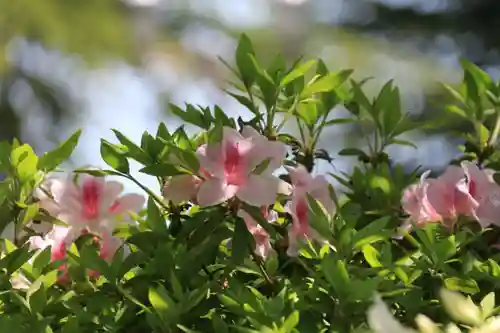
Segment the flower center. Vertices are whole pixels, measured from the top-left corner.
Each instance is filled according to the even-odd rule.
[[[306,201],[307,200],[301,199],[297,204],[295,213],[297,218],[298,224],[296,228],[296,234],[302,236],[308,235],[309,227],[308,217],[309,213],[309,208]]]
[[[82,186],[82,215],[85,219],[90,220],[97,218],[99,215],[101,194],[102,190],[100,185],[97,181],[93,180],[89,180],[84,182]]]
[[[239,147],[239,143],[228,142],[225,148],[224,172],[227,183],[231,185],[243,185],[246,180],[246,176],[245,171],[247,162],[245,156],[240,155]]]

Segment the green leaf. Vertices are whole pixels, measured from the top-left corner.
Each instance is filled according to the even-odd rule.
[[[369,158],[367,154],[363,151],[361,149],[355,148],[344,148],[338,152],[338,155],[343,156],[357,156],[369,160]]]
[[[228,91],[224,91],[228,94],[234,98],[241,104],[254,114],[256,115],[260,115],[260,113],[256,107],[253,103],[248,97],[241,95],[236,94]]]
[[[231,245],[232,249],[232,258],[233,262],[237,265],[241,264],[249,253],[249,245],[250,247],[252,237],[243,219],[237,218],[235,222],[235,228],[233,237]]]
[[[466,104],[466,102],[464,96],[463,97],[460,91],[459,91],[447,84],[442,84],[442,85],[445,89],[455,100],[461,102],[459,103],[465,106]]]
[[[161,122],[158,127],[156,135],[157,138],[159,138],[163,139],[167,141],[170,140],[171,136],[164,122]]]
[[[483,318],[488,318],[493,312],[495,308],[495,292],[490,292],[483,298],[480,304],[481,304],[482,314],[483,312]]]
[[[374,108],[378,109],[378,112],[382,114],[382,118],[381,122],[383,126],[384,135],[388,137],[393,137],[392,133],[399,124],[401,120],[402,116],[400,101],[400,96],[398,87],[392,88],[392,79],[384,85],[379,94],[375,102]]]
[[[129,173],[129,166],[128,161],[123,152],[119,150],[116,146],[101,138],[101,143],[100,150],[101,156],[107,165],[116,170],[123,173]]]
[[[178,168],[171,164],[163,163],[165,164],[156,164],[147,166],[139,170],[139,172],[154,176],[163,177],[174,176],[184,174],[186,173],[182,171],[178,169]]]
[[[107,278],[111,280],[110,274],[112,273],[108,264],[100,257],[98,249],[97,250],[95,245],[85,244],[80,251],[80,259],[82,264],[87,268],[100,273],[107,277]]]
[[[32,179],[37,171],[38,158],[34,152],[31,146],[24,144],[14,149],[11,153],[11,162],[14,167],[16,171],[17,176],[22,184]]]
[[[163,286],[159,286],[155,288],[150,286],[148,293],[148,299],[156,313],[164,320],[171,319],[173,315],[175,315],[177,311],[175,302],[172,300]]]
[[[383,267],[378,258],[379,258],[380,254],[374,247],[368,244],[362,247],[362,251],[365,258],[365,259],[371,267]]]
[[[228,117],[221,108],[217,105],[215,105],[214,108],[214,117],[216,121],[220,121],[221,122],[223,126],[231,127],[234,128],[235,126],[235,124],[234,119]]]
[[[150,156],[152,160],[160,160],[163,155],[167,149],[166,143],[169,143],[170,137],[167,142],[161,138],[155,138],[147,132],[145,131],[141,138],[141,148]]]
[[[150,228],[154,231],[167,232],[168,230],[165,220],[161,214],[161,213],[156,203],[152,197],[151,196],[148,200],[147,209],[148,212],[147,217],[147,222]]]
[[[280,331],[282,333],[289,333],[293,332],[294,328],[298,325],[299,321],[299,312],[297,311],[292,312],[285,321]]]
[[[47,172],[53,170],[63,162],[69,158],[78,144],[82,132],[80,128],[74,133],[57,148],[49,152],[44,153],[38,160],[38,168]]]
[[[280,83],[280,87],[284,87],[298,78],[304,76],[307,71],[313,66],[317,63],[317,60],[311,60],[301,64],[295,68],[290,72],[282,79]]]
[[[37,254],[36,255],[33,262],[32,272],[35,277],[38,277],[42,272],[45,267],[50,263],[51,255],[51,249],[52,248],[48,247],[42,251]]]
[[[254,48],[250,39],[246,34],[241,34],[236,51],[235,57],[235,61],[241,75],[241,79],[245,86],[249,89],[255,80],[256,74],[251,56],[255,56]]]
[[[344,83],[352,73],[352,70],[345,70],[338,73],[330,73],[320,78],[306,87],[300,94],[300,98],[306,98],[311,96],[316,93],[325,92],[334,90]]]
[[[39,203],[35,202],[35,203],[29,205],[25,208],[23,216],[22,224],[24,225],[33,220],[37,215],[39,211]]]
[[[456,277],[445,278],[444,283],[447,289],[454,291],[459,291],[470,294],[474,294],[480,292],[479,287],[476,281],[472,279],[461,279],[457,277]]]
[[[334,257],[334,255],[328,255],[323,258],[321,264],[321,268],[324,275],[326,279],[336,292],[342,295],[345,295],[350,279],[347,269],[344,262]]]
[[[355,118],[335,118],[337,119],[332,119],[326,122],[325,121],[325,126],[329,126],[339,124],[353,123],[357,121]]]
[[[127,155],[142,164],[147,165],[153,162],[149,155],[145,151],[116,129],[112,129],[119,142],[127,148]]]
[[[396,139],[391,139],[388,141],[388,145],[394,144],[396,145],[407,146],[416,149],[418,148],[415,144],[411,142],[406,140]]]
[[[482,322],[481,310],[473,303],[471,299],[467,298],[462,295],[458,293],[453,291],[447,290],[443,288],[440,293],[443,305],[449,315],[455,320],[459,322],[475,326],[481,324]]]
[[[366,110],[376,124],[378,128],[381,128],[380,122],[378,118],[378,113],[376,108],[374,108],[372,104],[361,88],[362,83],[358,83],[352,79],[350,80],[351,84],[352,94],[353,94],[352,101],[347,105],[347,109],[352,113],[357,116],[359,116],[362,109]]]
[[[455,105],[447,105],[445,108],[446,111],[450,113],[458,116],[462,118],[467,119],[469,118],[468,113],[468,112],[461,108]]]
[[[172,287],[173,293],[177,300],[182,301],[184,297],[183,289],[174,271],[172,271],[170,275],[170,277],[169,281]]]
[[[255,78],[260,90],[262,94],[262,99],[268,111],[275,105],[277,97],[278,88],[273,80],[267,72],[267,71],[261,68],[258,63],[254,56],[250,56],[250,58],[253,63],[255,70],[256,74]]]
[[[206,283],[206,284],[202,286],[195,290],[192,290],[189,294],[187,298],[184,298],[183,303],[183,311],[188,312],[199,304],[205,299],[209,297],[209,284],[211,283]]]
[[[181,149],[175,146],[170,146],[171,151],[180,159],[183,164],[184,168],[185,167],[192,172],[196,174],[199,172],[200,167],[198,159],[194,151],[190,149]]]
[[[169,108],[173,114],[180,118],[187,123],[192,124],[206,130],[210,128],[211,123],[210,119],[206,119],[204,114],[189,104],[186,105],[186,110],[184,111],[180,108],[173,104],[169,104]]]
[[[314,102],[310,102],[304,103],[299,103],[297,107],[297,113],[300,118],[304,120],[304,121],[307,125],[312,126],[316,124],[320,116],[320,113],[319,113],[317,104]]]
[[[27,262],[30,258],[30,254],[28,246],[22,246],[24,247],[17,248],[8,253],[5,257],[1,259],[0,264],[1,267],[6,267],[8,274],[12,274],[16,271]],[[8,242],[5,239],[4,242]]]
[[[36,280],[30,287],[27,293],[27,299],[31,310],[33,314],[40,314],[45,306],[47,301],[45,288],[41,280]]]
[[[224,321],[222,320],[221,316],[216,313],[213,313],[211,317],[212,326],[214,330],[214,332],[221,333],[229,333],[229,331],[228,327]]]

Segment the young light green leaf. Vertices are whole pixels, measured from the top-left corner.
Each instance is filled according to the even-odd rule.
[[[156,313],[164,320],[170,319],[172,315],[174,315],[177,311],[175,302],[172,300],[163,286],[159,286],[155,288],[150,286],[148,293],[148,297],[151,304]]]
[[[329,73],[304,88],[300,95],[301,99],[310,97],[314,94],[321,92],[325,92],[334,90],[344,83],[352,73],[352,70],[346,70],[336,73]]]
[[[14,149],[11,153],[11,162],[14,167],[16,171],[17,176],[22,183],[24,183],[32,179],[32,178],[37,171],[38,158],[34,152],[31,146],[24,144]]]
[[[490,292],[483,298],[480,304],[481,304],[482,314],[483,314],[483,318],[488,318],[493,312],[495,308],[495,294],[494,292]]]
[[[317,60],[310,60],[296,67],[283,78],[280,83],[280,87],[283,87],[292,82],[296,79],[305,75],[306,72],[313,66],[317,63]]]
[[[297,311],[295,311],[291,313],[285,321],[280,331],[280,333],[289,333],[293,332],[294,328],[298,325],[299,321],[299,312]]]
[[[463,296],[459,293],[442,288],[440,293],[441,299],[444,307],[449,315],[455,320],[459,322],[475,326],[481,324],[483,320],[480,309],[473,303],[471,299]]]

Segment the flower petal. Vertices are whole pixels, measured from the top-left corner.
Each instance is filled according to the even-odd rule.
[[[415,333],[415,331],[404,326],[399,322],[395,318],[387,306],[379,295],[375,295],[374,304],[369,308],[367,316],[368,323],[370,328],[376,333]]]
[[[328,214],[333,215],[335,211],[335,205],[330,193],[329,187],[329,183],[324,176],[317,176],[311,181],[310,188],[309,192],[312,197],[317,200],[323,205],[326,210]]]
[[[68,211],[75,211],[82,212],[82,204],[80,199],[80,195],[78,187],[74,184],[70,177],[65,181],[63,182],[55,182],[51,183],[50,191],[54,198],[54,199],[58,204],[61,210]]]
[[[166,199],[171,200],[174,204],[178,204],[182,202],[191,200],[195,198],[202,181],[201,179],[193,175],[179,175],[173,177],[165,183],[163,190],[163,194]]]
[[[306,169],[303,165],[299,164],[295,167],[285,166],[285,167],[288,172],[293,186],[298,187],[302,186],[304,187],[308,187],[313,182],[313,178],[312,176]]]
[[[274,203],[276,199],[279,186],[280,182],[279,178],[272,176],[250,174],[247,182],[244,186],[240,187],[236,195],[239,199],[251,205],[255,206],[259,206],[270,205]]]
[[[216,205],[221,203],[231,198],[235,195],[238,190],[238,186],[228,185],[220,179],[212,178],[205,181],[200,187],[198,192],[197,199],[199,206],[204,207]]]
[[[206,144],[201,146],[196,150],[196,154],[200,164],[200,168],[205,169],[208,173],[220,178],[224,177],[223,169],[220,167],[224,160],[223,147],[221,143],[211,143],[210,145]]]
[[[144,207],[145,201],[144,196],[137,194],[127,194],[118,198],[113,205],[109,208],[109,213],[115,216],[123,214],[130,211],[136,213],[140,211]]]
[[[102,212],[106,212],[117,199],[121,192],[123,191],[124,187],[122,183],[115,181],[107,181],[103,183],[103,189],[101,195],[100,202],[101,200],[101,210]]]

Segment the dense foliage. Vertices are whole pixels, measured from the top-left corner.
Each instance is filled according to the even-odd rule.
[[[55,149],[38,157],[29,145],[14,141],[0,144],[0,170],[9,176],[0,184],[0,223],[4,234],[0,266],[0,331],[25,332],[373,332],[460,332],[500,332],[495,296],[500,274],[498,246],[500,215],[500,187],[496,182],[500,155],[496,149],[500,127],[500,85],[473,64],[463,60],[464,82],[458,90],[445,86],[457,103],[442,107],[471,125],[472,133],[460,133],[463,155],[441,174],[433,177],[423,170],[408,171],[392,162],[385,149],[391,145],[414,145],[400,137],[404,132],[432,125],[412,120],[401,110],[399,90],[388,81],[374,99],[362,92],[366,80],[358,82],[350,78],[352,71],[330,72],[322,61],[298,61],[289,68],[279,55],[266,67],[257,61],[250,40],[243,35],[236,52],[234,74],[240,80],[227,92],[254,114],[251,120],[229,118],[221,107],[170,106],[185,123],[199,128],[195,135],[188,135],[183,125],[173,131],[162,123],[155,134],[145,132],[139,145],[114,129],[118,144],[102,140],[100,154],[110,169],[77,169],[68,174],[58,169],[76,147],[81,132],[77,132]],[[332,172],[321,176],[313,173],[319,159],[335,165],[334,157],[316,146],[325,128],[346,123],[361,127],[366,138],[366,149],[348,147],[339,152],[360,162],[350,174]],[[128,170],[131,159],[143,165],[141,172],[158,178],[162,195],[140,183]],[[122,178],[137,184],[145,193],[123,194]],[[285,123],[297,126],[298,138],[284,132]],[[351,115],[347,118],[334,117],[338,107],[345,107]],[[329,176],[340,184],[336,189],[328,180]]]

